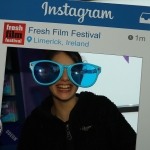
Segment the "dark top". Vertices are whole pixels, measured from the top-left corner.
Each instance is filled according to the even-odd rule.
[[[118,109],[107,97],[103,96],[98,96],[92,93],[88,92],[83,92],[78,95],[79,99],[77,103],[70,113],[69,121],[65,123],[50,113],[50,109],[53,104],[52,96],[47,97],[40,106],[33,110],[30,116],[28,116],[26,120],[23,128],[22,133],[18,147],[18,150],[66,150],[71,147],[74,147],[74,150],[135,150],[136,140],[136,134],[130,125],[123,116]]]

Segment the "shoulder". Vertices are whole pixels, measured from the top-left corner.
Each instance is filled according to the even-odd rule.
[[[39,105],[38,107],[37,107],[31,111],[30,115],[27,116],[25,120],[25,124],[24,122],[25,125],[29,124],[33,124],[37,121],[35,120],[39,120],[37,119],[39,118],[41,114]]]
[[[50,96],[48,96],[42,101],[40,106],[35,107],[31,112],[31,113],[28,118],[44,118],[44,116],[50,115],[49,109],[50,109],[53,104],[52,98],[51,94]]]
[[[43,123],[49,121],[50,121],[54,118],[49,111],[50,105],[52,104],[50,104],[51,102],[49,100],[50,97],[46,97],[48,98],[45,98],[42,102],[40,106],[38,106],[31,111],[30,115],[27,116],[25,120],[25,123],[23,124],[28,125],[33,126],[31,125],[39,124],[43,122]]]
[[[97,95],[91,92],[81,92],[79,95],[79,99],[81,99],[83,105],[89,107],[95,111],[98,110],[96,111],[102,112],[106,112],[108,113],[112,111],[119,111],[116,105],[107,97],[103,95]]]
[[[79,94],[79,98],[83,101],[90,102],[94,104],[101,105],[105,105],[110,106],[108,105],[112,106],[115,106],[115,104],[107,97],[103,95],[97,95],[91,92],[89,92],[85,91],[87,92],[82,92]]]

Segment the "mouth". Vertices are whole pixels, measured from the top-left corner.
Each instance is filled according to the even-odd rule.
[[[73,86],[69,85],[57,85],[58,90],[71,90],[71,87]]]

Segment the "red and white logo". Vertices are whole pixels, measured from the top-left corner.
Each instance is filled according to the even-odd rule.
[[[25,35],[26,24],[20,23],[13,23],[5,22],[4,24],[3,39],[3,43],[6,44],[15,44],[24,45],[24,41]]]

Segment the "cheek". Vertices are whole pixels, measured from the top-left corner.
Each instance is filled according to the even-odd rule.
[[[49,89],[53,94],[55,86],[54,85],[50,85],[52,86],[49,86]]]
[[[78,88],[78,87],[74,85],[72,89],[72,92],[75,93],[77,92]]]
[[[79,87],[75,86],[76,91],[79,89],[77,88]]]

